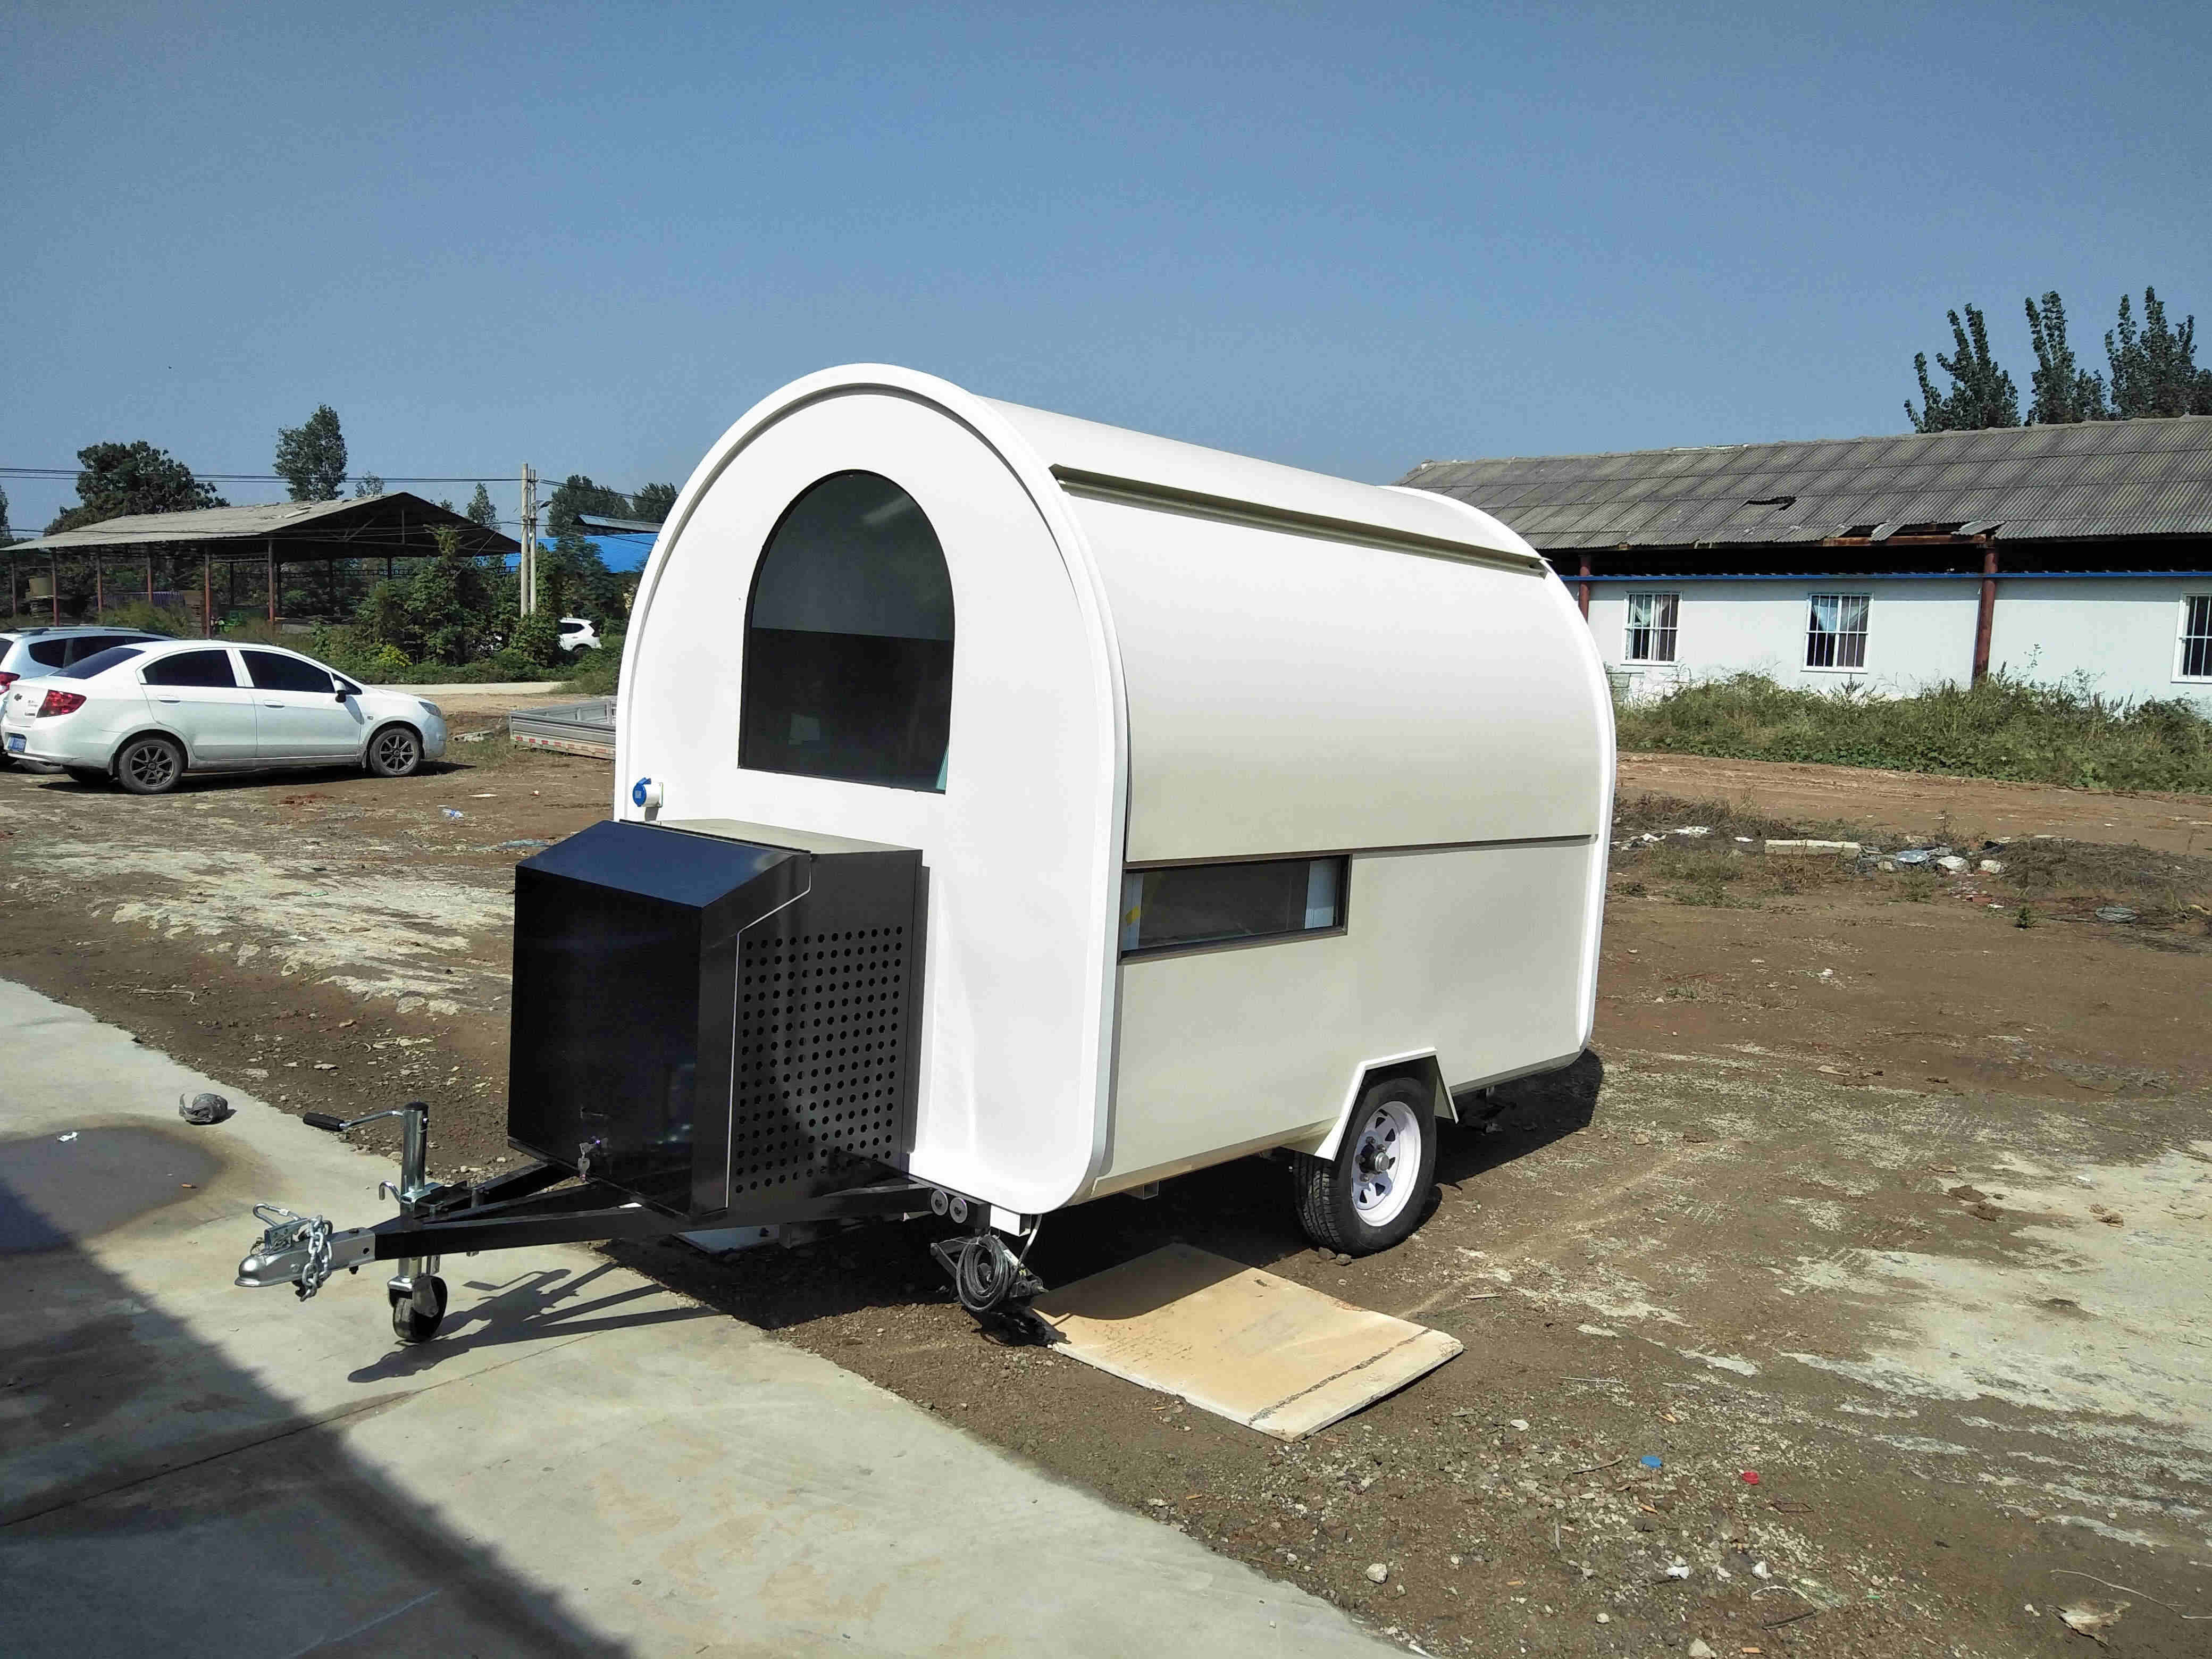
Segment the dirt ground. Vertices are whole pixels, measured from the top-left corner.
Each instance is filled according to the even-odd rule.
[[[1933,831],[1947,812],[1984,836],[2018,837],[2042,834],[2091,841],[2130,842],[2161,851],[2212,853],[2212,798],[2181,794],[2101,793],[1994,781],[1816,764],[1726,760],[1666,754],[1626,754],[1620,758],[1620,787],[1625,797],[1649,793],[1685,799],[1730,801],[1779,817],[1811,814],[1888,831]]]
[[[678,1245],[621,1248],[624,1259],[1220,1549],[1339,1601],[1407,1647],[1434,1654],[2003,1655],[2094,1651],[2060,1616],[2126,1606],[2102,1636],[2114,1655],[2203,1654],[2212,1607],[2212,868],[2199,830],[2212,804],[1672,757],[1625,762],[1595,1044],[1572,1071],[1502,1090],[1495,1117],[1445,1130],[1435,1212],[1408,1246],[1358,1262],[1316,1253],[1295,1232],[1282,1169],[1249,1160],[1051,1218],[1031,1264],[1059,1284],[1177,1238],[1459,1336],[1466,1354],[1399,1395],[1291,1448],[1040,1350],[994,1344],[951,1301],[919,1223],[713,1262]],[[503,1157],[507,872],[517,858],[605,814],[613,778],[605,763],[514,751],[496,737],[454,745],[455,765],[395,784],[341,773],[219,781],[145,801],[21,771],[0,772],[0,973],[97,1012],[292,1109],[357,1110],[428,1097],[440,1175],[494,1169]],[[1758,851],[1765,836],[1841,826],[1880,849],[1860,860],[1780,860]],[[1965,875],[1881,866],[1911,836],[1970,858]],[[363,1345],[382,1345],[383,1307],[362,1304]]]

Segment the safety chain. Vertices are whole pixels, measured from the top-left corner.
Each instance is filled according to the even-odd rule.
[[[307,1258],[295,1291],[300,1300],[311,1299],[331,1274],[332,1269],[330,1243],[332,1230],[328,1221],[319,1215],[302,1222],[297,1241],[306,1248]]]

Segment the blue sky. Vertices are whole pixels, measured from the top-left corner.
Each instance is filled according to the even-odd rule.
[[[684,477],[713,437],[765,391],[833,362],[889,360],[941,374],[978,392],[1370,480],[1427,459],[1904,430],[1912,352],[1948,348],[1945,307],[1978,300],[2024,393],[2031,366],[2021,298],[2058,288],[2093,365],[2121,290],[2154,283],[2176,311],[2212,314],[2211,6],[1945,7],[899,6],[90,7],[18,0],[1,73],[10,155],[0,465],[69,465],[83,443],[146,438],[204,471],[266,471],[275,433],[326,400],[341,412],[356,466],[386,475],[583,471],[621,487]],[[15,525],[38,526],[73,494],[68,483],[5,479]],[[235,483],[231,500],[275,499],[280,486]]]

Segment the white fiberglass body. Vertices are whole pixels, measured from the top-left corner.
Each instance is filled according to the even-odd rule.
[[[1032,1214],[1267,1147],[1330,1152],[1363,1079],[1374,1067],[1426,1066],[1440,1094],[1570,1062],[1589,1033],[1613,770],[1611,706],[1600,662],[1565,587],[1511,530],[1447,497],[1352,483],[975,397],[925,374],[866,365],[808,377],[765,399],[723,435],[689,481],[646,566],[629,629],[618,713],[617,815],[680,826],[725,820],[921,848],[929,885],[914,1176]],[[790,566],[763,580],[763,554],[810,493],[847,476],[869,480],[927,518],[950,583],[949,614],[935,623],[847,623],[860,635],[904,629],[949,659],[949,734],[927,765],[896,785],[742,763],[749,653],[811,626],[807,607],[869,601],[798,591]],[[1285,936],[1124,953],[1124,892],[1132,872],[1337,859],[1325,927]],[[817,739],[816,721],[797,715],[770,734],[781,757]]]

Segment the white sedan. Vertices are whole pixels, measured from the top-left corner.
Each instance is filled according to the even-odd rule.
[[[0,747],[13,759],[58,765],[84,783],[113,779],[131,793],[167,792],[187,773],[356,763],[378,776],[403,777],[444,752],[447,732],[437,705],[396,690],[363,688],[310,658],[276,647],[167,641],[116,647],[73,664],[59,673],[9,687],[0,704]]]

